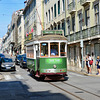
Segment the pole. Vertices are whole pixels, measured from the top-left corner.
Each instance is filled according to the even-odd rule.
[[[83,62],[83,40],[81,38],[80,44],[81,50],[82,62],[82,72],[84,67]]]
[[[66,0],[64,0],[65,2],[65,34],[63,35],[66,35]]]

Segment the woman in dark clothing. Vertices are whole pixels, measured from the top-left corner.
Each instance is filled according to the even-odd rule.
[[[86,61],[87,73],[89,73],[89,69],[88,62],[88,56],[86,56]]]
[[[98,73],[96,74],[99,75],[100,75],[100,59],[98,55],[97,57],[96,64]]]

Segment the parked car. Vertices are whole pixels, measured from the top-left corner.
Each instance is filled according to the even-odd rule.
[[[5,58],[5,55],[1,53],[0,52],[0,57],[3,58]]]
[[[22,55],[17,55],[15,59],[15,64],[18,65],[20,64],[20,61],[22,57]]]
[[[26,56],[22,56],[21,60],[20,61],[20,67],[25,68],[27,68],[27,63]]]
[[[11,70],[15,71],[16,69],[14,61],[13,62],[12,58],[2,58],[1,71],[6,71]]]

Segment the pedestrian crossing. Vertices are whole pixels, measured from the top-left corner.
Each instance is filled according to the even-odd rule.
[[[23,77],[19,74],[14,74],[16,75],[3,75],[3,79],[7,81],[19,80],[23,80],[25,78]]]

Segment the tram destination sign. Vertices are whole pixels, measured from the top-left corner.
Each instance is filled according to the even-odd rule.
[[[64,35],[63,30],[44,30],[43,29],[42,34],[45,35],[49,34],[47,35],[52,34],[50,35],[58,34],[63,35],[63,33]]]

